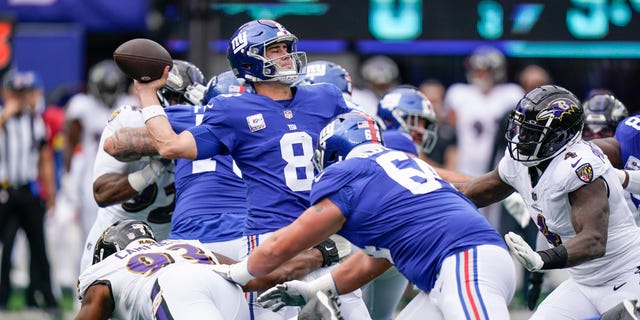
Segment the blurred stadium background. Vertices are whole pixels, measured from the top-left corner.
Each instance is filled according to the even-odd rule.
[[[501,49],[508,58],[508,76],[511,81],[525,65],[536,63],[547,69],[555,82],[583,97],[591,88],[608,87],[634,112],[639,108],[640,97],[635,90],[640,72],[640,33],[640,0],[549,1],[493,0],[472,1],[464,0],[282,0],[217,1],[213,0],[8,0],[0,2],[0,70],[14,65],[22,69],[33,69],[42,73],[46,89],[50,93],[61,87],[78,90],[83,85],[88,68],[100,60],[111,57],[113,50],[124,41],[137,37],[151,38],[166,46],[174,58],[185,59],[201,67],[206,76],[211,76],[228,68],[224,53],[228,38],[237,27],[248,20],[261,17],[276,19],[300,37],[300,49],[308,52],[310,60],[327,57],[350,70],[356,84],[359,80],[358,63],[374,54],[389,54],[399,65],[402,82],[418,85],[426,78],[436,78],[447,84],[465,80],[463,60],[479,44],[491,44]]]

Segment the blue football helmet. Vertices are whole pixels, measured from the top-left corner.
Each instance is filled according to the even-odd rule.
[[[426,153],[430,153],[437,141],[437,133],[438,125],[434,107],[426,96],[416,88],[411,86],[400,86],[389,91],[382,97],[378,105],[377,117],[379,118],[381,128],[384,130],[400,130],[410,134],[415,143]]]
[[[564,88],[553,85],[545,85],[536,88],[527,93],[518,103],[510,115],[507,130],[505,134],[510,155],[513,159],[528,167],[535,166],[546,160],[550,159],[561,153],[568,147],[580,139],[584,123],[584,111],[579,99],[572,93]]]
[[[236,77],[241,78],[248,82],[276,81],[287,84],[293,83],[301,73],[301,69],[306,63],[306,53],[297,50],[298,38],[287,30],[282,25],[275,21],[266,19],[260,19],[248,22],[241,26],[233,35],[227,49],[227,58]],[[284,55],[270,59],[267,58],[267,49],[271,44],[286,43],[288,53]],[[281,69],[276,61],[288,58],[292,60],[291,68]]]
[[[158,98],[163,106],[167,106],[177,104],[181,104],[200,105],[205,90],[204,83],[205,79],[203,74],[197,66],[189,62],[181,60],[173,60],[173,66],[169,72],[166,85],[157,90],[157,94]]]
[[[316,169],[320,171],[332,164],[344,160],[350,151],[357,146],[366,143],[376,143],[384,145],[377,122],[371,117],[365,113],[357,111],[353,111],[336,116],[329,124],[327,124],[320,133],[317,146],[312,161]]]
[[[95,264],[102,261],[111,255],[126,248],[131,243],[138,240],[149,240],[149,244],[157,241],[151,228],[146,222],[132,219],[126,219],[117,221],[105,230],[97,241],[95,245],[93,257],[93,264]]]
[[[302,70],[303,74],[294,82],[293,86],[314,84],[319,83],[329,83],[333,84],[345,94],[350,97],[352,93],[352,80],[351,76],[347,70],[338,64],[328,61],[321,60],[308,63]]]
[[[629,112],[622,102],[617,99],[612,95],[608,94],[599,94],[591,97],[583,103],[583,107],[585,115],[585,126],[582,134],[584,139],[589,140],[597,138],[602,138],[611,137],[615,134],[615,130],[619,122],[628,116]]]
[[[216,75],[210,79],[206,86],[206,90],[204,95],[203,104],[206,104],[212,98],[220,94],[247,93],[254,93],[253,87],[245,83],[244,84],[244,80],[236,78],[233,72],[229,70]]]

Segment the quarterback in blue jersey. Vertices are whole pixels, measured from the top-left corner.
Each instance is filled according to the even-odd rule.
[[[317,291],[349,292],[370,281],[394,265],[413,283],[424,291],[404,309],[412,311],[403,316],[418,319],[509,319],[507,307],[515,291],[515,268],[502,238],[467,199],[448,183],[442,180],[428,164],[405,153],[385,148],[381,143],[379,130],[372,118],[361,112],[351,112],[337,117],[322,130],[314,160],[321,171],[315,179],[311,195],[312,205],[293,223],[277,232],[259,247],[242,263],[216,267],[218,271],[232,281],[243,283],[254,277],[267,273],[300,251],[320,241],[324,237],[336,232],[363,249],[343,262],[329,274],[310,282],[290,281],[269,290],[258,299],[264,306],[277,309],[285,305],[303,304]]]
[[[240,169],[247,187],[248,213],[244,229],[248,252],[258,245],[274,231],[294,221],[309,206],[309,193],[315,172],[311,160],[314,144],[322,127],[338,114],[350,111],[340,92],[335,86],[327,84],[291,88],[290,84],[296,79],[306,60],[305,53],[297,50],[297,38],[280,24],[272,20],[253,20],[240,27],[232,37],[227,50],[227,57],[234,74],[252,85],[256,94],[227,94],[214,97],[205,107],[212,110],[207,110],[201,125],[190,128],[179,134],[172,130],[163,108],[159,106],[155,91],[164,85],[167,79],[168,67],[160,79],[145,83],[135,81],[135,86],[140,96],[142,110],[147,128],[156,148],[161,156],[166,158],[207,159],[220,154],[230,154]],[[369,318],[362,300],[354,295],[348,298],[341,297],[341,310],[345,317],[356,318]]]

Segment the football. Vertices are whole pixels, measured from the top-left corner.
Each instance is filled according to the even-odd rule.
[[[113,59],[120,69],[128,76],[136,80],[143,82],[148,82],[157,79],[161,77],[166,66],[172,66],[172,58],[168,51],[161,45],[153,40],[142,38],[136,38],[123,43],[113,52]]]

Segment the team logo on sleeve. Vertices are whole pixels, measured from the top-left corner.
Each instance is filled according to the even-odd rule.
[[[247,117],[247,123],[251,132],[254,132],[266,128],[266,124],[262,114],[260,112],[259,114],[255,114]]]
[[[592,182],[593,178],[593,169],[589,162],[578,167],[575,171],[579,179],[586,183]]]

